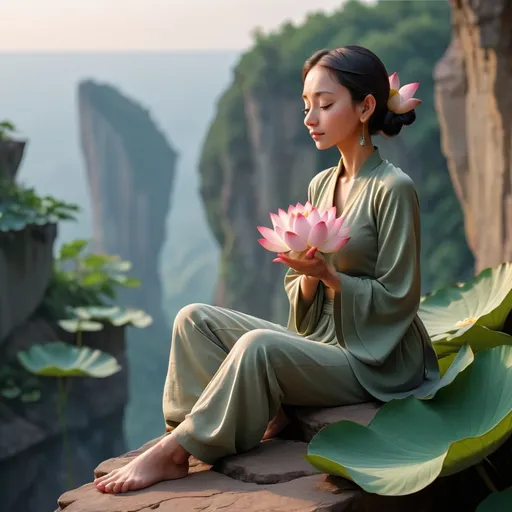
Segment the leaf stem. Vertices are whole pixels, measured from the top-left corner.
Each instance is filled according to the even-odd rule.
[[[486,485],[489,490],[494,493],[495,492],[499,492],[498,490],[489,476],[484,467],[481,463],[480,463],[476,465],[476,469],[479,475],[482,479]]]

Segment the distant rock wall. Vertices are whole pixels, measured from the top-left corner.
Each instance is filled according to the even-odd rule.
[[[453,38],[450,46],[435,70],[437,107],[441,127],[443,151],[448,159],[450,173],[456,192],[463,207],[467,240],[475,256],[477,272],[483,269],[512,259],[512,96],[510,92],[512,84],[512,0],[494,0],[486,2],[475,0],[452,0],[453,22]]]
[[[110,86],[88,81],[79,85],[78,98],[81,141],[92,205],[94,247],[97,250],[119,255],[133,263],[132,274],[143,282],[140,288],[122,293],[131,305],[144,309],[154,317],[153,331],[160,330],[165,323],[162,311],[162,288],[158,271],[159,255],[165,240],[165,226],[170,203],[170,194],[174,180],[177,154],[169,145],[146,110]]]

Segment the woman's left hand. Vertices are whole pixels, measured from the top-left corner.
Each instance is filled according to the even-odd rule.
[[[316,251],[313,256],[306,256],[303,258],[294,258],[288,253],[278,253],[277,257],[272,261],[286,264],[298,272],[311,277],[321,280],[325,279],[333,275],[333,272],[320,251]]]

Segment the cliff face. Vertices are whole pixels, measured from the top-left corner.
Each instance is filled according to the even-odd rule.
[[[127,395],[126,370],[104,379],[73,378],[64,413],[67,434],[64,438],[64,426],[57,412],[60,397],[58,380],[54,378],[39,378],[41,396],[36,402],[26,403],[5,393],[13,371],[19,372],[16,354],[33,346],[59,340],[74,343],[73,335],[62,330],[54,319],[49,319],[40,306],[52,276],[53,247],[57,232],[56,224],[28,225],[17,231],[0,231],[0,350],[0,479],[1,510],[22,510],[29,512],[54,509],[57,496],[67,489],[85,483],[99,460],[113,456],[126,448],[121,432]],[[84,344],[111,353],[125,367],[124,328],[107,327],[101,332],[84,334]],[[19,162],[16,144],[11,144],[13,154],[6,156],[4,161],[18,163],[10,167],[8,176],[15,176]],[[16,384],[21,385],[31,376],[25,372]]]
[[[128,440],[131,444],[161,432],[161,394],[166,373],[170,341],[170,329],[162,309],[162,288],[159,272],[159,257],[166,235],[165,227],[170,204],[170,195],[174,181],[177,156],[145,109],[112,87],[88,81],[80,84],[78,94],[81,142],[90,191],[94,228],[93,239],[95,250],[116,254],[132,262],[131,274],[141,280],[141,287],[124,290],[119,294],[119,303],[143,309],[153,317],[153,324],[143,331],[135,330],[128,331],[128,353],[130,369],[130,404],[128,409],[126,427]]]
[[[453,0],[451,4],[453,13],[453,35],[451,44],[445,55],[436,68],[436,98],[442,133],[442,147],[448,161],[451,178],[464,211],[465,225],[468,242],[475,256],[477,271],[512,258],[512,97],[509,90],[512,80],[512,0],[495,0],[491,2],[480,2],[476,0]]]
[[[81,141],[91,196],[94,230],[93,239],[96,250],[117,254],[133,263],[133,273],[143,282],[141,287],[129,293],[132,305],[143,308],[154,317],[156,326],[161,327],[164,322],[161,310],[161,285],[158,273],[158,258],[165,236],[165,224],[168,211],[170,194],[175,175],[176,155],[156,126],[145,109],[122,95],[112,87],[84,81],[79,87],[78,93]]]
[[[350,43],[367,46],[381,57],[390,72],[398,71],[403,83],[419,81],[423,103],[418,110],[418,120],[412,127],[405,127],[401,135],[389,142],[376,137],[374,141],[384,156],[400,167],[413,178],[419,191],[422,210],[422,242],[423,292],[465,277],[472,272],[472,258],[464,240],[462,216],[439,145],[439,128],[434,114],[432,69],[445,50],[450,38],[449,8],[438,2],[380,3],[373,7],[351,2],[332,16],[312,15],[302,27],[284,26],[281,32],[267,37],[257,36],[254,48],[242,57],[235,71],[232,84],[218,103],[217,114],[206,139],[200,164],[201,192],[212,229],[222,249],[221,267],[215,300],[217,304],[283,323],[286,319],[288,306],[283,289],[284,266],[272,264],[272,255],[259,246],[256,225],[271,226],[269,212],[306,199],[308,183],[316,173],[339,162],[339,152],[335,149],[318,152],[303,125],[300,72],[304,59],[321,47],[330,48]],[[450,215],[450,224],[441,221]],[[426,46],[425,41],[436,42]]]

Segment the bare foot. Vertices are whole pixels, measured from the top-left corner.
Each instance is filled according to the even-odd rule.
[[[270,439],[275,437],[289,424],[289,420],[282,408],[280,408],[275,417],[270,421],[264,434],[262,440]]]
[[[190,455],[171,434],[166,436],[156,444],[145,452],[141,454],[125,466],[93,480],[99,491],[107,493],[121,493],[143,489],[161,481],[177,479],[187,476],[189,468],[188,459]]]

